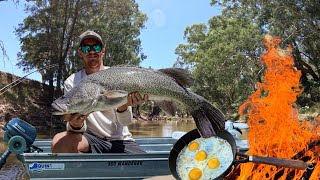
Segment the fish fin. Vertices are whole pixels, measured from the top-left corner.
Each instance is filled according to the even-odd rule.
[[[119,107],[127,103],[127,100],[128,92],[121,90],[115,90],[113,91],[109,91],[101,93],[101,95],[97,98],[96,103],[95,110],[98,111],[102,111],[114,109]]]
[[[221,131],[225,130],[225,117],[223,113],[209,102],[200,96],[201,98],[201,104],[199,109],[191,111],[191,114],[194,119],[195,123],[196,121],[196,126],[201,136],[205,138],[214,136],[215,135]]]
[[[175,102],[174,101],[164,100],[162,101],[154,101],[156,105],[158,105],[160,109],[166,113],[167,114],[171,116],[175,116],[176,110],[177,110],[177,106]]]
[[[114,91],[110,91],[104,92],[102,93],[105,98],[110,99],[121,98],[126,97],[128,96],[128,92],[127,91],[119,90],[112,90]]]
[[[180,85],[184,87],[188,87],[192,86],[193,82],[192,76],[190,72],[188,70],[180,68],[167,68],[165,69],[161,69],[157,70],[167,75],[172,78]]]

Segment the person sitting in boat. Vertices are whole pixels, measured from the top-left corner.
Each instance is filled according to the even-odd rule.
[[[93,112],[87,115],[73,114],[64,115],[63,118],[67,122],[66,131],[56,134],[53,139],[51,148],[53,153],[133,153],[146,153],[134,140],[127,126],[131,123],[133,118],[132,111],[132,106],[133,106],[148,100],[148,96],[145,94],[143,98],[138,92],[133,92],[128,95],[128,102],[124,105],[113,110],[102,111]],[[88,75],[107,68],[109,68],[103,65],[103,59],[106,47],[105,46],[100,35],[93,31],[88,30],[80,35],[80,44],[78,52],[84,63],[85,69],[82,70],[73,74],[66,79],[64,83],[64,91],[65,95],[69,91],[82,79]]]

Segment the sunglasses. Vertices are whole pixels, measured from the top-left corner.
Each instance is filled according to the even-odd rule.
[[[102,45],[98,44],[96,44],[91,46],[89,45],[82,45],[80,48],[81,51],[86,54],[90,52],[92,50],[96,53],[100,53],[102,50]]]

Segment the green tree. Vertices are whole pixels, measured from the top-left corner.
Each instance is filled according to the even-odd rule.
[[[311,105],[320,101],[320,31],[320,1],[316,0],[304,1],[305,0],[287,1],[282,1],[272,0],[268,1],[262,0],[241,0],[237,1],[231,0],[213,0],[211,4],[217,4],[224,7],[223,14],[232,17],[247,17],[253,24],[257,24],[264,32],[281,38],[284,44],[291,44],[293,48],[293,54],[296,67],[302,72],[302,76],[301,81],[305,88],[305,92],[299,101],[301,105]]]
[[[90,23],[92,28],[99,30],[100,33],[104,35],[105,43],[107,46],[107,51],[105,61],[106,64],[110,66],[118,64],[129,64],[138,65],[146,56],[142,53],[141,42],[138,36],[140,35],[140,30],[144,28],[144,24],[147,19],[146,15],[140,12],[138,8],[138,4],[131,0],[110,0],[106,1],[102,1],[100,6],[96,7],[102,12],[101,16],[98,16],[92,19]]]
[[[58,68],[54,69],[49,69],[40,72],[44,82],[48,81],[53,94],[54,81],[56,84],[56,91],[60,91],[63,80],[72,73],[81,68],[82,62],[77,55],[78,45],[78,36],[87,29],[94,30],[101,34],[107,45],[106,61],[108,65],[120,64],[124,63],[131,64],[139,64],[145,57],[141,50],[141,43],[139,37],[140,31],[144,26],[147,16],[140,12],[137,5],[134,0],[108,0],[104,1],[78,0],[33,0],[28,3],[25,10],[30,13],[28,17],[19,26],[16,30],[16,33],[20,39],[21,43],[21,53],[18,54],[19,59],[18,66],[23,68],[24,72],[33,69],[40,69],[54,64],[58,64]]]
[[[187,27],[184,34],[188,44],[181,44],[177,47],[176,52],[179,56],[176,66],[185,66],[191,69],[193,74],[194,80],[193,90],[197,93],[204,96],[212,102],[217,104],[224,112],[229,113],[237,111],[237,105],[241,102],[254,90],[256,82],[258,78],[258,70],[262,68],[258,64],[261,51],[262,33],[258,27],[252,24],[244,18],[233,18],[222,15],[214,17],[209,20],[208,26],[204,24],[198,24]]]

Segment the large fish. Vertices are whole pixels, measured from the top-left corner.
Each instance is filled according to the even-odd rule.
[[[202,97],[190,91],[187,87],[191,85],[192,81],[191,74],[186,70],[178,68],[172,68],[155,70],[131,66],[115,66],[92,74],[83,79],[65,95],[55,100],[52,104],[54,115],[59,115],[75,113],[86,114],[96,111],[102,111],[110,109],[114,109],[126,103],[128,93],[137,91],[142,95],[147,94],[150,100],[155,102],[163,111],[170,115],[174,115],[176,109],[175,102],[182,103],[191,114],[202,137],[210,137],[214,135],[219,131],[224,130],[225,120],[224,114]]]

